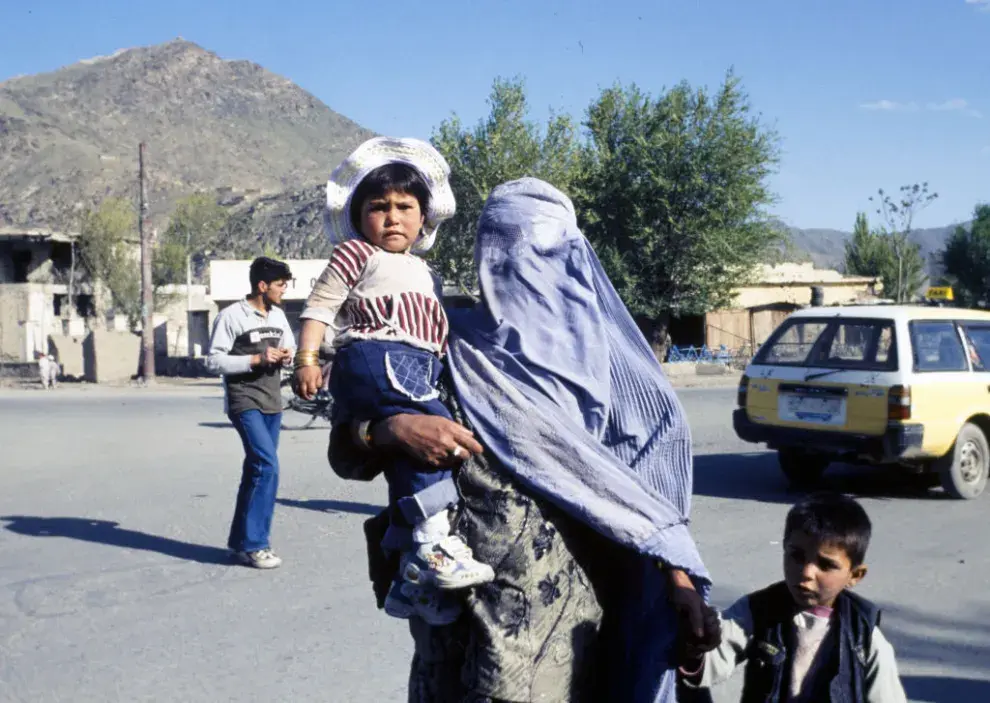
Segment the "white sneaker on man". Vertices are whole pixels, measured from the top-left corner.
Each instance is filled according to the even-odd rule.
[[[264,569],[273,569],[279,567],[282,563],[282,559],[277,556],[269,547],[264,549],[248,552],[242,551],[234,552],[235,559],[242,564],[253,568]]]

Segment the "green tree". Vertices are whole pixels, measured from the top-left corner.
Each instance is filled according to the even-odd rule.
[[[476,285],[473,254],[477,220],[491,189],[504,182],[526,176],[542,178],[573,196],[573,188],[578,183],[581,169],[581,155],[574,124],[568,116],[552,115],[544,129],[529,119],[524,83],[520,80],[495,79],[489,98],[490,114],[471,128],[465,127],[456,115],[441,123],[432,136],[432,143],[451,165],[451,186],[457,202],[457,214],[442,227],[430,259],[445,282],[471,291]]]
[[[889,232],[885,228],[871,229],[866,214],[858,213],[852,237],[845,245],[845,266],[847,274],[874,277],[882,282],[885,296],[899,302],[909,300],[918,290],[925,280],[925,264],[919,245]]]
[[[580,218],[618,292],[639,322],[658,355],[662,353],[670,316],[699,314],[729,304],[737,287],[750,279],[758,264],[770,260],[786,238],[781,226],[769,217],[766,210],[773,200],[768,181],[779,159],[779,136],[754,115],[738,79],[731,71],[715,94],[682,83],[653,99],[635,87],[606,89],[588,110],[587,123],[591,141],[583,196],[578,201]]]
[[[879,277],[884,258],[889,256],[890,252],[876,231],[871,230],[866,213],[861,212],[857,214],[852,236],[845,244],[845,270],[849,275]]]
[[[210,194],[196,193],[179,200],[174,209],[167,228],[157,243],[154,262],[154,278],[157,285],[181,283],[192,283],[193,262],[208,254],[228,220],[228,213]]]
[[[121,198],[107,198],[96,207],[88,209],[80,216],[79,254],[93,282],[102,284],[108,291],[113,309],[127,316],[133,327],[139,322],[141,311],[140,268],[137,238],[137,214],[132,202]],[[106,309],[97,313],[106,313]]]
[[[946,274],[953,282],[962,303],[972,306],[987,306],[990,302],[990,205],[982,204],[974,209],[974,219],[969,229],[959,226],[950,237],[941,255],[942,264]]]
[[[923,183],[901,186],[896,199],[881,189],[869,200],[877,205],[876,211],[886,226],[880,235],[892,258],[889,268],[881,272],[885,296],[899,302],[910,301],[926,280],[925,263],[919,245],[911,240],[914,220],[918,213],[927,207],[938,197],[938,193],[930,192],[928,182]]]
[[[927,279],[926,264],[919,244],[911,241],[903,233],[891,233],[882,228],[877,235],[880,246],[878,257],[878,277],[882,280],[884,297],[899,302],[907,302],[916,296]]]

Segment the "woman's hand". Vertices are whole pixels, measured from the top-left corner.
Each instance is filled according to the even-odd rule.
[[[323,378],[321,366],[316,365],[310,366],[302,366],[296,369],[295,374],[295,387],[297,395],[306,400],[311,400],[322,387]]]
[[[425,415],[402,414],[393,416],[375,425],[372,430],[372,444],[376,446],[391,446],[400,448],[414,458],[438,468],[458,465],[471,455],[482,453],[483,449],[469,430],[457,423],[442,417]]]
[[[670,570],[670,599],[678,614],[682,626],[687,629],[683,638],[687,652],[695,656],[714,649],[721,643],[721,630],[718,616],[714,609],[707,605],[702,597],[696,590],[689,576],[683,570],[674,569]]]

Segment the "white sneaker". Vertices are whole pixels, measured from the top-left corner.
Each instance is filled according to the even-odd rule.
[[[273,569],[279,567],[282,563],[282,559],[277,556],[271,549],[268,548],[250,552],[234,552],[235,559],[244,565],[260,569]]]
[[[474,559],[472,550],[456,535],[450,535],[434,543],[420,545],[416,551],[408,554],[403,558],[402,575],[405,580],[418,585],[425,586],[433,585],[442,590],[453,590],[467,588],[492,581],[494,577],[493,568]]]
[[[415,616],[422,619],[431,626],[444,626],[455,622],[461,614],[461,605],[450,595],[437,590],[399,581],[394,581],[383,606],[386,612],[390,616],[402,619],[408,619]]]

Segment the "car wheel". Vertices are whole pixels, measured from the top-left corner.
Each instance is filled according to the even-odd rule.
[[[793,449],[780,449],[778,453],[778,459],[781,470],[793,488],[801,490],[812,489],[820,483],[822,476],[831,462],[828,457]]]
[[[960,432],[952,449],[935,463],[944,489],[951,496],[958,499],[973,499],[981,495],[986,487],[990,470],[990,448],[984,432],[976,425],[967,422]]]

